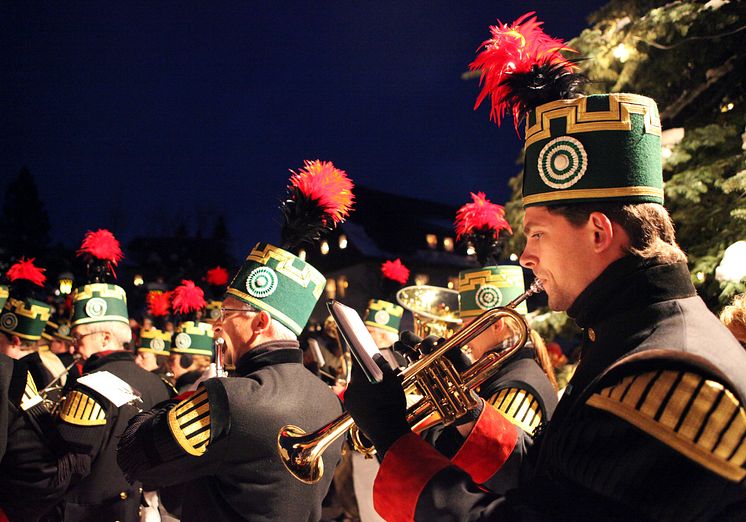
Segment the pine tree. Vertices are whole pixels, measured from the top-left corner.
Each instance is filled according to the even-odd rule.
[[[5,193],[3,204],[1,231],[3,244],[5,248],[5,255],[8,259],[22,256],[31,257],[38,257],[43,255],[50,239],[50,224],[49,217],[39,196],[38,188],[28,168],[23,167],[16,178],[9,184]]]

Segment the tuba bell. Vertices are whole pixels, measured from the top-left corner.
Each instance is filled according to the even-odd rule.
[[[459,304],[457,291],[440,287],[424,285],[406,287],[399,290],[396,295],[397,302],[405,309],[412,313],[414,320],[414,333],[423,339],[430,335],[446,338],[452,335],[462,322],[458,316]]]
[[[416,389],[422,395],[421,399],[407,409],[407,420],[410,426],[415,426],[437,414],[443,424],[450,425],[477,405],[471,393],[497,373],[508,359],[524,346],[529,337],[529,327],[525,320],[514,308],[534,293],[542,291],[541,283],[536,279],[529,289],[506,306],[487,310],[470,323],[436,346],[432,352],[422,357],[401,372],[403,390]],[[315,432],[309,433],[294,425],[286,425],[279,431],[277,441],[279,454],[288,471],[300,481],[310,484],[318,482],[323,474],[322,454],[331,443],[355,425],[350,413],[346,413]],[[513,320],[517,326],[515,339],[512,344],[499,351],[489,351],[460,375],[445,354],[452,349],[461,348],[501,319]]]

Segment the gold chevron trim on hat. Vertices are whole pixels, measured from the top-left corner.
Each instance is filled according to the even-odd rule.
[[[183,332],[189,334],[194,335],[209,336],[213,336],[213,329],[211,324],[202,322],[187,321],[182,323],[178,326],[176,331],[179,333]],[[167,336],[163,338],[168,340],[168,332],[165,332]]]
[[[559,100],[542,105],[536,108],[536,123],[530,127],[527,120],[525,147],[529,146],[537,141],[551,137],[550,126],[550,121],[554,119],[566,118],[566,134],[609,130],[614,131],[630,131],[632,127],[631,114],[640,114],[644,116],[645,128],[646,133],[660,136],[662,131],[660,119],[656,104],[652,99],[643,96],[632,94],[610,94],[608,98],[610,107],[608,111],[587,111],[587,96],[577,99]]]
[[[507,418],[512,423],[529,434],[532,434],[542,421],[543,415],[541,410],[539,401],[530,393],[526,390],[518,388],[505,388],[500,390],[486,401],[491,404]]]
[[[524,197],[522,202],[523,206],[539,203],[566,200],[589,199],[612,198],[634,196],[651,196],[661,198],[665,197],[663,189],[644,186],[634,186],[632,187],[608,188],[586,189],[574,189],[529,195]]]
[[[9,295],[9,291],[8,287],[1,285],[0,286],[0,299],[7,298]]]
[[[695,462],[730,481],[738,482],[746,478],[746,470],[743,466],[746,461],[746,412],[736,397],[719,383],[690,372],[661,370],[627,377],[615,385],[605,388],[588,399],[588,405],[608,412],[630,423]]]
[[[275,259],[278,263],[274,270],[279,273],[287,277],[306,289],[311,283],[314,285],[313,294],[316,299],[320,297],[326,284],[326,279],[307,264],[300,270],[292,264],[295,257],[283,250],[267,244],[263,250],[255,249],[248,255],[247,260],[254,261],[264,265],[271,259]]]
[[[508,274],[504,273],[497,274],[487,268],[486,270],[467,272],[463,272],[459,275],[458,290],[460,292],[473,291],[484,285],[497,283],[497,287],[512,286],[515,284],[509,280]],[[519,274],[520,278],[519,284],[523,284],[522,274]]]
[[[31,304],[27,309],[25,301],[13,298],[9,298],[4,307],[4,309],[8,310],[15,314],[15,315],[25,317],[31,319],[37,319],[45,322],[48,321],[51,315],[51,306]]]
[[[226,294],[235,296],[253,305],[260,310],[264,310],[277,319],[285,322],[288,326],[293,328],[297,331],[302,331],[304,327],[276,308],[270,305],[266,301],[255,298],[232,287],[230,287],[226,290]]]
[[[106,411],[97,401],[82,391],[74,390],[65,398],[60,414],[60,419],[70,424],[84,426],[93,426],[106,424]]]
[[[76,289],[73,297],[75,301],[86,299],[90,299],[94,297],[94,292],[97,294],[96,297],[121,299],[126,302],[126,293],[124,289],[114,284],[98,283],[93,283],[82,286]]]
[[[210,409],[208,393],[206,388],[202,388],[189,399],[184,400],[169,411],[168,416],[168,425],[175,440],[189,455],[200,456],[205,453],[210,441]]]
[[[369,302],[368,310],[383,310],[387,312],[391,315],[397,317],[403,317],[403,308],[399,306],[389,302],[381,300],[376,300],[374,299]]]

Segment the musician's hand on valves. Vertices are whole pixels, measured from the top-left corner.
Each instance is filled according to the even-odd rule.
[[[370,383],[358,363],[354,360],[352,370],[351,379],[344,397],[344,407],[351,415],[360,429],[373,443],[381,457],[395,441],[411,431],[406,419],[406,401],[400,378],[384,360],[380,365],[384,376],[380,383]]]

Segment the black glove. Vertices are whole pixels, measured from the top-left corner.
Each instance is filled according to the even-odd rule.
[[[384,377],[380,383],[370,383],[357,361],[353,360],[351,379],[344,396],[344,407],[352,416],[360,430],[370,439],[381,457],[396,440],[411,431],[406,419],[406,401],[399,377],[384,360],[380,365]]]

